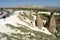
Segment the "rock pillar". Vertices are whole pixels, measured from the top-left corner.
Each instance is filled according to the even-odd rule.
[[[41,18],[39,14],[40,13],[36,13],[36,26],[39,28],[43,27],[42,19]]]
[[[55,33],[56,31],[56,23],[55,19],[54,14],[55,13],[51,12],[50,17],[49,16],[47,23],[46,21],[45,27],[47,27],[47,28],[50,32]]]

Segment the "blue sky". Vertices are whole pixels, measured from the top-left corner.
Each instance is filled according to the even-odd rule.
[[[49,6],[60,7],[60,0],[0,0],[0,7],[6,7],[15,6],[28,5],[36,5],[45,6]]]

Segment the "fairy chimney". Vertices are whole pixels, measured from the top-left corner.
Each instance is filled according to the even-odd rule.
[[[42,26],[43,28],[43,24],[40,16],[38,12],[36,15],[36,22],[35,22],[37,27],[41,29]]]
[[[54,14],[55,13],[51,12],[50,17],[49,16],[47,23],[46,21],[45,27],[47,27],[47,28],[51,33],[55,33],[56,31],[56,23],[55,19]]]

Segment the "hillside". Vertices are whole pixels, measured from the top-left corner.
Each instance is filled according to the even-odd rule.
[[[57,39],[53,34],[49,32],[47,28],[43,27],[40,29],[36,27],[34,23],[35,21],[35,15],[30,14],[32,15],[29,14],[31,13],[26,13],[22,12],[24,13],[18,13],[17,11],[15,12],[11,15],[9,16],[4,19],[0,19],[0,40],[56,40]],[[31,24],[31,22],[32,22],[32,23]]]

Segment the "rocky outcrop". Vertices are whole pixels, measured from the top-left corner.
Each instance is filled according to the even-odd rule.
[[[38,12],[36,15],[36,26],[41,29],[41,27],[44,27],[42,21],[42,20],[40,16]]]
[[[47,27],[47,28],[50,32],[55,33],[56,31],[56,23],[55,19],[54,14],[55,13],[51,12],[50,17],[49,16],[47,23],[46,21],[45,27]]]

